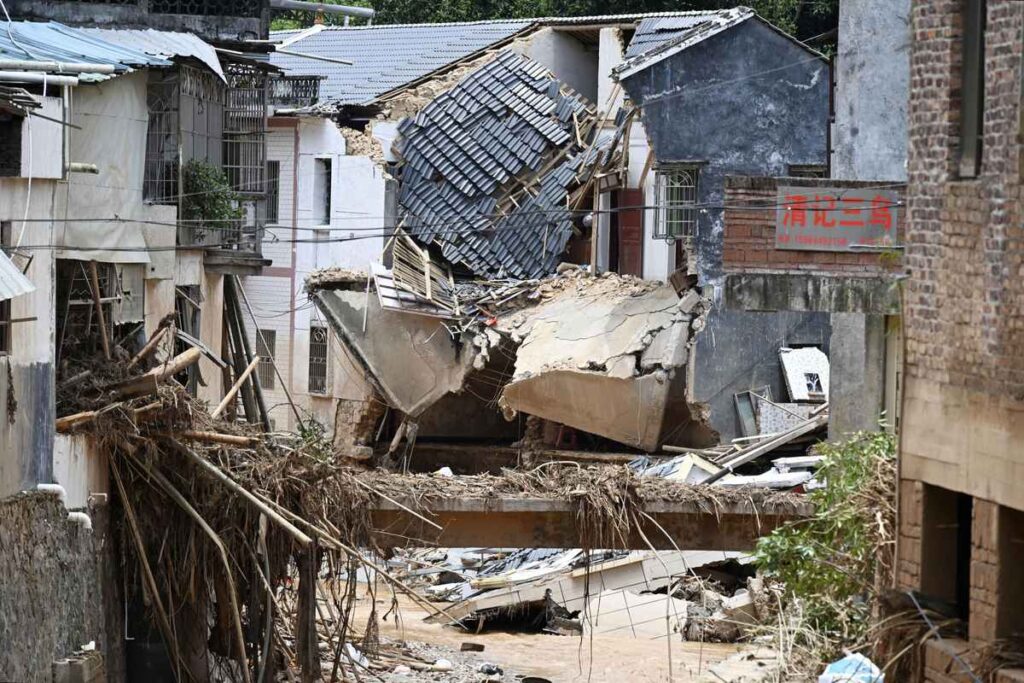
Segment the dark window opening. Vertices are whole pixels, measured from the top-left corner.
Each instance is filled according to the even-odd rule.
[[[315,158],[313,193],[314,222],[319,225],[329,225],[331,213],[332,173],[331,158]]]
[[[266,182],[266,222],[272,224],[277,224],[279,220],[279,194],[280,172],[280,162],[275,160],[267,161]]]
[[[327,386],[328,335],[327,328],[320,326],[311,326],[310,331],[309,362],[309,393],[326,394]]]
[[[7,355],[11,353],[11,343],[12,311],[10,299],[5,299],[0,302],[0,355]],[[11,245],[11,223],[7,221],[0,222],[0,247],[6,255],[10,255],[8,249]]]
[[[827,166],[820,164],[792,164],[788,166],[788,176],[802,178],[828,178],[828,173]]]
[[[92,270],[93,264],[85,261],[58,259],[56,275],[56,352],[58,380],[77,362],[88,361],[98,354],[102,354],[102,338],[100,317],[97,313],[93,287]],[[103,326],[110,344],[116,339],[113,318],[113,305],[120,301],[118,276],[115,264],[105,263],[95,263],[96,278]]]
[[[973,515],[973,498],[969,495],[925,484],[922,496],[921,527],[920,590],[925,596],[947,603],[962,621],[969,618],[970,579]]]
[[[962,71],[960,137],[959,141],[960,155],[959,173],[961,177],[975,177],[980,173],[982,156],[985,88],[985,39],[987,0],[962,0]]]
[[[258,329],[256,337],[256,354],[260,359],[257,368],[258,378],[262,387],[268,390],[274,390],[276,380],[273,361],[276,353],[276,330]]]
[[[1024,573],[1021,569],[1024,564],[1024,511],[1000,506],[999,511],[998,561],[1000,566],[997,606],[997,638],[1020,639],[1024,634],[1024,610],[1020,610],[1024,602]]]
[[[0,111],[0,177],[17,177],[21,176],[22,146],[22,131],[23,117],[9,112]]]

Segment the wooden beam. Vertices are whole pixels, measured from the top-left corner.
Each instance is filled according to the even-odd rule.
[[[92,294],[99,327],[101,335],[101,340],[104,353],[106,360],[111,360],[111,349],[106,327],[104,314],[101,301],[101,293],[98,278],[98,274],[96,261],[89,261],[89,271],[90,287]]]
[[[574,548],[581,547],[573,506],[566,500],[529,498],[494,498],[490,499],[397,500],[403,505],[425,512],[445,530],[438,532],[388,501],[381,500],[371,512],[374,529],[378,531],[414,539],[426,545],[435,544],[441,547],[523,547]],[[717,505],[709,498],[700,502],[650,502],[643,509],[655,522],[644,519],[642,528],[626,539],[625,549],[650,549],[645,536],[656,549],[711,550],[745,551],[753,548],[757,539],[786,522],[807,517],[814,511],[808,502],[782,506],[753,507],[750,502]]]
[[[466,444],[417,441],[410,463],[410,472],[429,473],[445,466],[450,467],[455,474],[466,475],[487,473],[500,475],[502,468],[513,468],[520,465],[521,450],[515,447],[484,444]],[[639,456],[635,453],[610,453],[550,449],[532,452],[534,463],[556,461],[577,462],[583,464],[622,465],[627,464]]]

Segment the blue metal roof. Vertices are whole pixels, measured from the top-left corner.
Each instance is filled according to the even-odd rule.
[[[81,31],[110,43],[140,51],[165,59],[173,59],[177,57],[188,57],[196,59],[204,64],[225,82],[226,78],[214,47],[196,35],[191,33],[145,29],[125,29],[83,28]]]
[[[84,31],[66,26],[56,22],[39,22],[16,21],[12,22],[0,22],[0,59],[52,62],[101,64],[113,66],[115,73],[124,73],[136,67],[159,66],[171,66],[171,61],[135,49],[111,43]],[[108,75],[83,73],[77,75],[80,80],[104,80]]]
[[[536,20],[510,20],[444,24],[400,25],[378,25],[362,27],[330,27],[288,45],[286,49],[332,58],[353,61],[351,66],[277,53],[271,54],[271,63],[294,75],[313,74],[326,76],[320,87],[320,101],[344,105],[369,103],[381,95],[418,79],[511,37],[532,24]],[[296,36],[299,32],[273,32],[272,37],[277,40]]]

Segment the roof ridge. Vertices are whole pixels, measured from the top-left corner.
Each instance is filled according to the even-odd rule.
[[[514,18],[510,17],[464,21],[356,25],[358,26],[328,25],[322,30],[329,31],[354,31],[397,28],[487,25],[524,23],[551,24],[568,24],[588,20],[596,22],[618,20],[639,20],[649,18],[664,18],[720,14],[744,8],[742,5],[734,8],[629,13],[602,15],[585,15],[574,17],[559,17],[555,16]],[[305,29],[285,29],[270,32],[271,36],[298,32]]]

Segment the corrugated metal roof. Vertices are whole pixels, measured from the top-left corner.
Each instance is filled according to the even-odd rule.
[[[316,74],[327,77],[320,85],[320,101],[341,104],[362,104],[371,102],[381,95],[511,37],[532,23],[528,20],[455,24],[409,25],[329,28],[290,44],[287,49],[337,59],[353,61],[351,66],[277,53],[271,54],[271,63],[286,70],[289,75]],[[274,32],[273,39],[285,39],[296,32]]]
[[[111,65],[116,73],[125,73],[135,67],[158,66],[170,66],[172,62],[142,51],[108,42],[83,30],[65,26],[56,22],[38,22],[17,21],[8,23],[0,21],[0,58],[46,62],[70,62]],[[80,80],[91,81],[103,80],[109,77],[104,74],[76,74]]]
[[[150,29],[116,29],[84,28],[80,30],[114,44],[138,50],[163,59],[172,59],[176,57],[189,57],[199,60],[226,82],[220,61],[214,47],[192,33],[165,31]]]
[[[4,252],[0,250],[0,301],[5,301],[21,295],[28,294],[36,289],[35,285],[29,280]]]
[[[576,94],[561,92],[561,84],[542,65],[510,51],[501,51],[494,60],[472,72],[455,87],[434,99],[415,116],[402,121],[396,150],[402,158],[399,204],[404,226],[419,242],[438,244],[449,263],[461,264],[480,275],[527,278],[553,271],[572,231],[571,216],[565,205],[567,194],[583,164],[596,158],[576,146],[575,121],[589,117],[586,101]],[[545,162],[568,146],[566,157],[535,180],[530,192],[519,192],[508,209],[497,206],[515,178],[523,182],[540,171]]]

